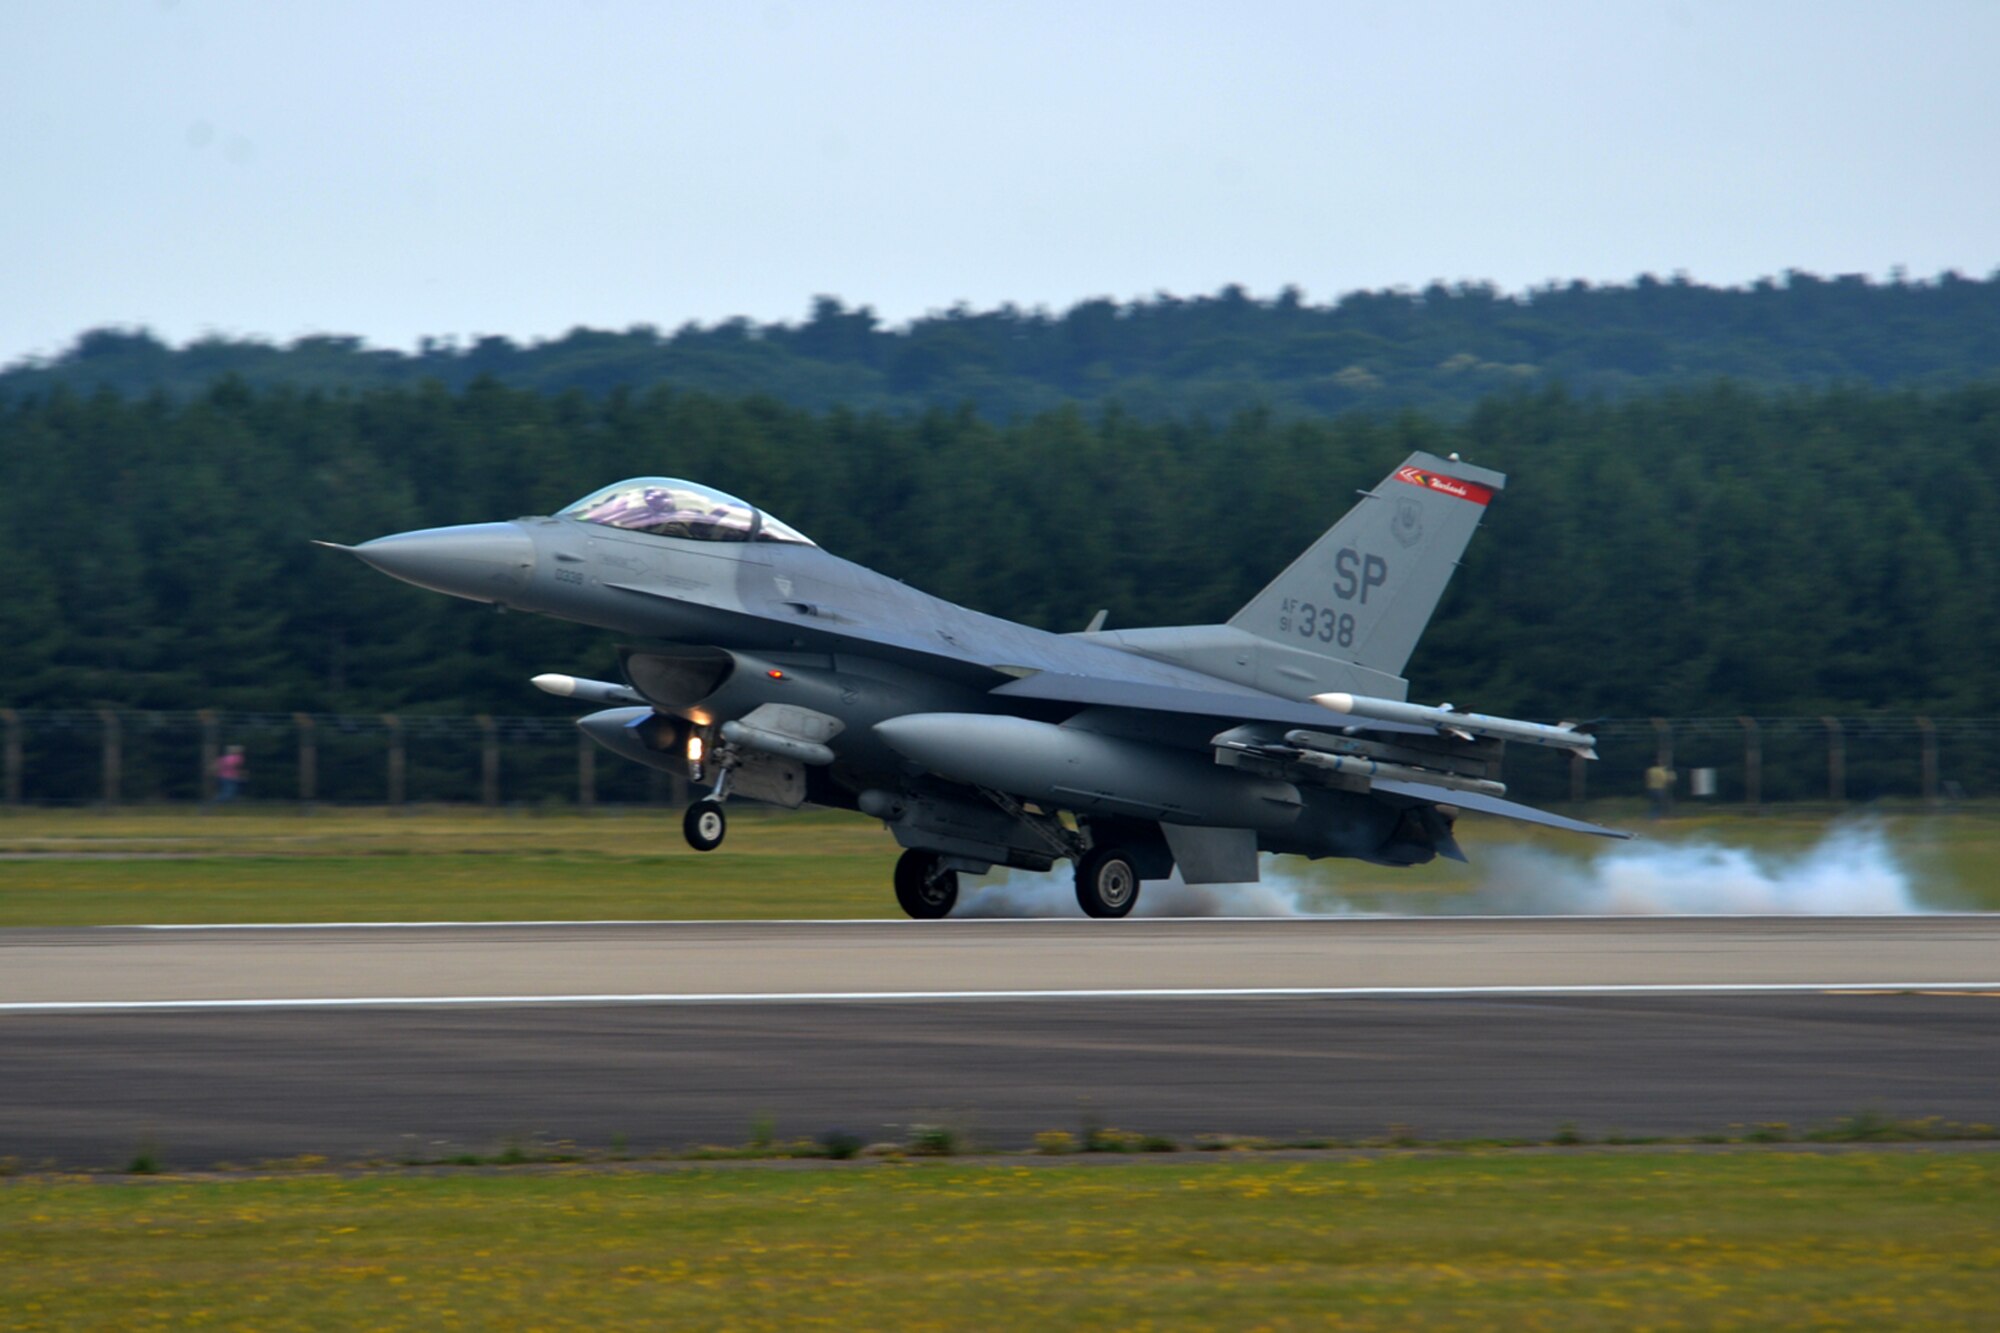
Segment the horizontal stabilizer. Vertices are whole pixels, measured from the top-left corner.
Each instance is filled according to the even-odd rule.
[[[1425,783],[1377,780],[1372,785],[1372,790],[1415,798],[1558,829],[1616,839],[1630,839],[1634,834],[1554,814],[1498,797],[1454,790]]]

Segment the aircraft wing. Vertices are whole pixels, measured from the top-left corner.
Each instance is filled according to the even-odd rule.
[[[1617,839],[1631,839],[1633,834],[1558,815],[1495,796],[1415,782],[1377,779],[1372,785],[1374,790],[1398,794],[1433,803],[1445,804],[1539,825],[1575,832]]]
[[[1342,718],[1321,705],[1293,702],[1267,695],[1204,690],[1168,685],[1043,671],[992,689],[995,696],[1204,717],[1235,722],[1269,722],[1324,731],[1343,729],[1369,732],[1437,736],[1437,727],[1377,718]],[[1422,782],[1378,777],[1372,781],[1372,790],[1477,811],[1528,823],[1609,838],[1627,839],[1633,834],[1550,813],[1491,794]]]
[[[1041,672],[994,688],[992,695],[1197,716],[1240,722],[1270,722],[1332,731],[1343,725],[1341,717],[1318,705],[1294,702],[1259,693],[1203,690],[1179,686],[1050,672]],[[1432,727],[1370,719],[1353,719],[1345,724],[1370,731],[1426,735],[1435,734]]]

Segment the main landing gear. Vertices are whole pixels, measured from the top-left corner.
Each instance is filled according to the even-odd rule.
[[[1131,912],[1138,898],[1140,883],[1138,871],[1130,854],[1118,846],[1105,846],[1086,852],[1076,863],[1076,894],[1079,905],[1086,914],[1094,918],[1122,918]]]
[[[951,911],[958,898],[958,872],[944,866],[943,858],[936,853],[912,849],[904,852],[897,862],[894,872],[894,885],[898,903],[909,917],[922,920],[942,919]]]
[[[1133,852],[1115,845],[1086,852],[1078,859],[1075,878],[1077,902],[1086,915],[1095,918],[1122,918],[1132,913],[1142,884]],[[945,918],[956,905],[959,889],[958,872],[947,867],[941,854],[914,849],[904,851],[894,870],[894,885],[898,903],[909,918],[932,920]]]

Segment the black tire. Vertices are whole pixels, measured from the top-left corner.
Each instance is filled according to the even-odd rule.
[[[1105,847],[1088,852],[1077,864],[1076,887],[1078,903],[1086,914],[1095,918],[1121,918],[1132,912],[1139,895],[1141,881],[1130,854],[1116,847]]]
[[[683,821],[684,836],[690,847],[698,851],[707,852],[719,847],[726,837],[727,821],[722,803],[711,797],[698,800],[686,810]]]
[[[934,853],[912,849],[904,852],[897,862],[894,873],[894,886],[899,905],[909,917],[921,920],[932,920],[945,918],[955,905],[958,895],[958,873],[942,866],[942,858]]]

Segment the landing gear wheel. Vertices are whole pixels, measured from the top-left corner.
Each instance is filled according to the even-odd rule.
[[[1130,855],[1114,846],[1090,851],[1077,863],[1076,890],[1078,903],[1086,914],[1095,918],[1122,918],[1131,912],[1138,898],[1140,879]]]
[[[912,849],[904,852],[897,862],[894,873],[894,884],[898,903],[909,917],[922,920],[942,919],[953,909],[958,895],[958,875],[956,871],[945,868],[940,857],[934,853]]]
[[[712,797],[702,799],[691,805],[685,813],[683,821],[684,836],[690,847],[698,851],[710,851],[721,845],[726,835],[727,823],[722,803]]]

